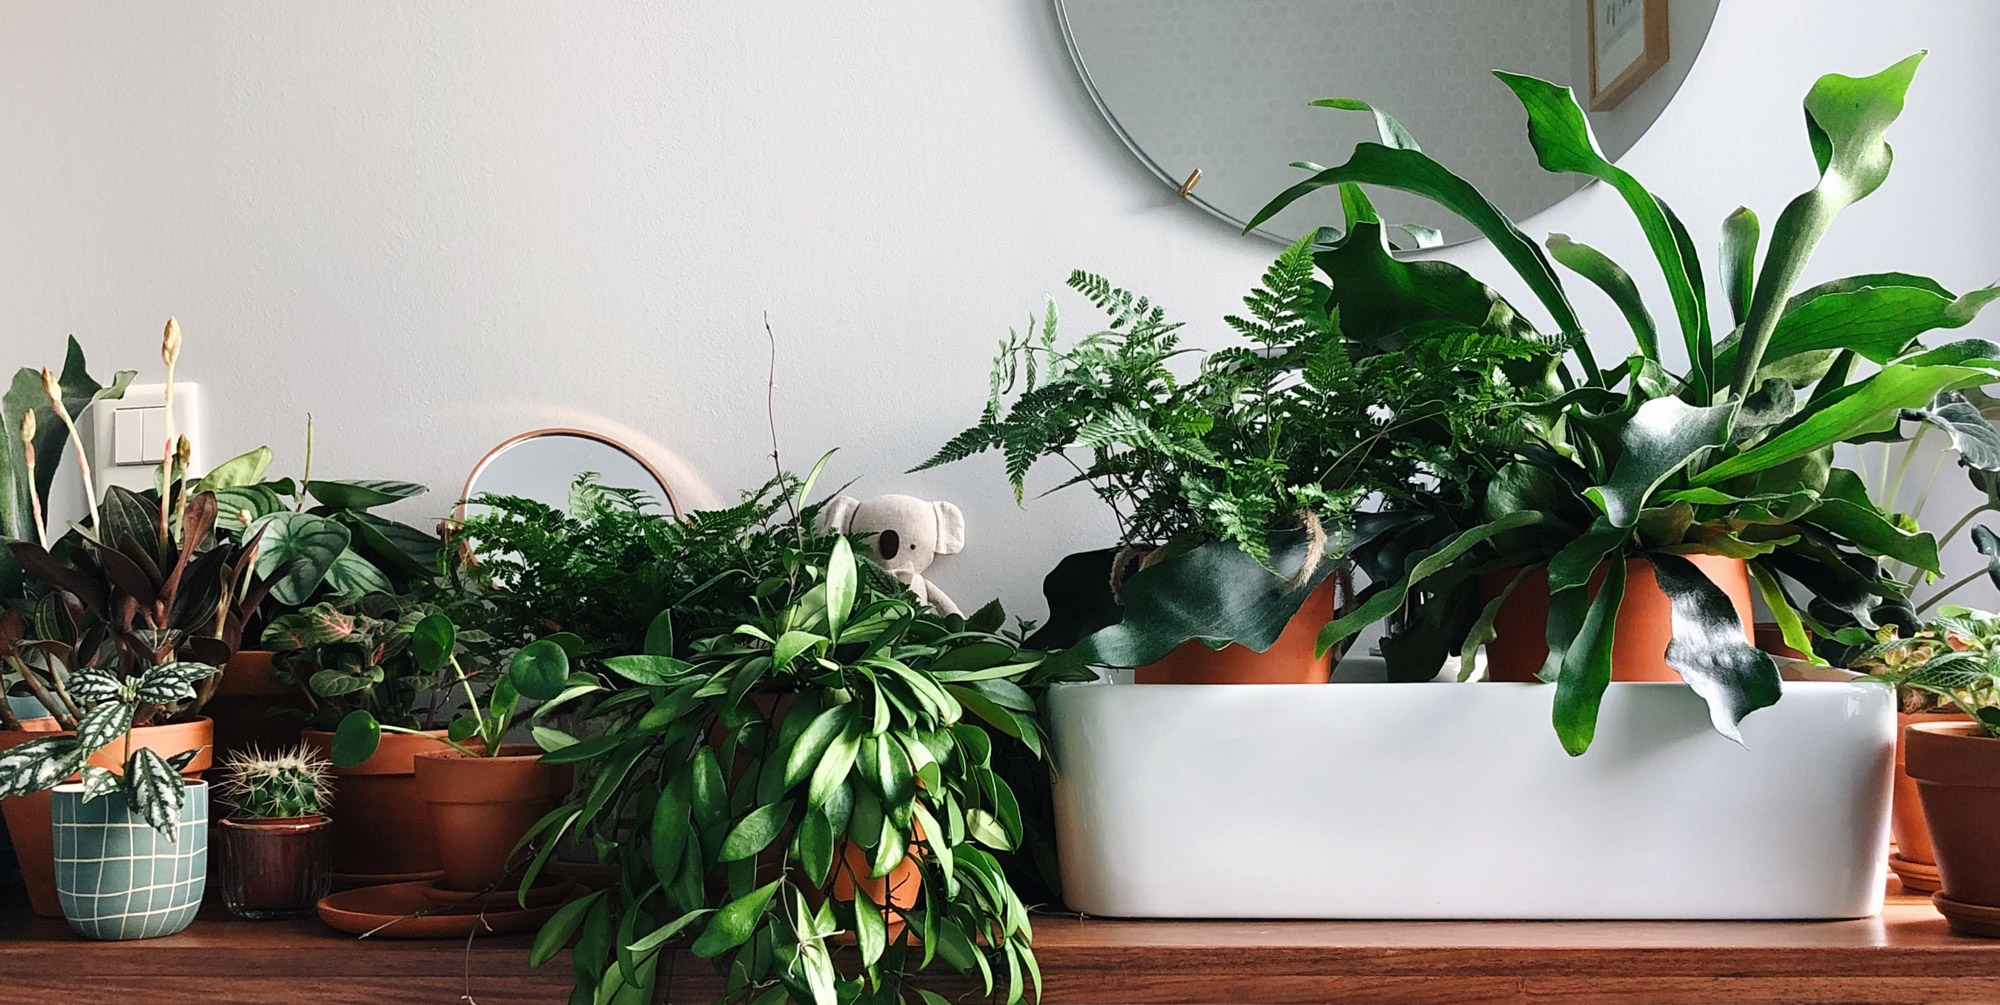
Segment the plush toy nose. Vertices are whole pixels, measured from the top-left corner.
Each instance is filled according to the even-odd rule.
[[[893,558],[899,550],[899,538],[895,530],[884,530],[878,535],[877,544],[877,549],[879,553],[885,560]]]

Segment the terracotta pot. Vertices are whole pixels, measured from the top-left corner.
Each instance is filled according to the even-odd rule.
[[[54,918],[63,916],[56,886],[52,840],[51,795],[46,791],[0,800],[0,813],[4,813],[32,906],[38,916]],[[199,718],[186,723],[141,727],[130,732],[132,750],[150,749],[164,757],[197,748],[203,748],[182,775],[195,779],[212,764],[210,719]],[[0,751],[49,735],[64,735],[53,718],[23,721],[23,731],[0,731]],[[120,739],[92,754],[89,763],[123,774],[125,743]]]
[[[1135,681],[1144,684],[1327,684],[1336,652],[1314,656],[1319,631],[1334,618],[1338,596],[1337,576],[1330,576],[1312,592],[1269,649],[1261,653],[1235,642],[1217,651],[1196,640],[1189,640],[1160,661],[1135,669]]]
[[[1757,622],[1753,627],[1754,643],[1757,648],[1767,653],[1794,659],[1809,659],[1807,655],[1789,645],[1784,639],[1782,627],[1774,622]]]
[[[1891,828],[1895,849],[1889,861],[1905,890],[1914,893],[1935,893],[1939,887],[1937,866],[1917,787],[1906,771],[1906,732],[1911,724],[1922,722],[1970,722],[1968,716],[1953,712],[1899,713],[1892,799]]]
[[[446,733],[440,729],[422,736],[382,732],[377,753],[356,767],[333,767],[333,811],[330,832],[332,867],[337,883],[347,886],[373,885],[435,876],[440,867],[427,809],[415,786],[415,755],[428,751],[448,749],[431,737],[442,738]],[[309,729],[302,735],[307,745],[330,761],[333,733]]]
[[[272,651],[242,650],[235,653],[224,667],[217,689],[202,709],[215,723],[215,744],[217,759],[225,759],[229,753],[255,747],[271,753],[297,744],[303,731],[306,702],[297,687],[276,681]]]
[[[1680,675],[1665,663],[1665,651],[1672,636],[1672,605],[1658,585],[1651,563],[1641,558],[1627,559],[1625,590],[1614,626],[1613,681],[1681,681]],[[1502,604],[1495,621],[1496,637],[1487,643],[1487,678],[1492,681],[1535,682],[1548,655],[1545,632],[1550,608],[1547,571],[1538,569],[1522,581]],[[1749,571],[1745,560],[1713,555],[1683,555],[1728,595],[1743,625],[1745,643],[1753,642]],[[1482,603],[1500,594],[1513,579],[1516,571],[1504,570],[1481,577]],[[1592,577],[1586,590],[1594,597],[1605,573],[1602,567]]]
[[[922,852],[914,843],[909,847],[904,858],[883,877],[870,877],[871,867],[868,853],[852,841],[843,839],[840,846],[840,861],[835,867],[831,893],[836,900],[853,901],[857,887],[884,911],[888,938],[893,941],[906,925],[902,916],[916,905],[922,884],[922,870],[915,858]],[[844,943],[854,941],[850,932],[835,940]],[[913,836],[920,839],[924,837],[919,826]]]
[[[1978,725],[1968,722],[1925,722],[1911,725],[1906,731],[1906,767],[1918,789],[1937,862],[1941,889],[1932,899],[1956,934],[2000,937],[2000,741],[1987,737]]]
[[[220,874],[225,905],[235,916],[253,921],[307,917],[315,912],[317,902],[329,892],[332,881],[329,866],[329,820],[322,815],[300,817],[222,820],[217,823],[222,854]]]
[[[504,744],[499,755],[472,757],[448,748],[420,753],[415,759],[416,789],[427,805],[446,889],[479,892],[507,878],[513,847],[537,820],[561,803],[569,794],[571,773],[568,766],[540,764],[543,751],[533,744]]]

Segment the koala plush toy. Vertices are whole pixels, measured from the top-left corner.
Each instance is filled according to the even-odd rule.
[[[959,508],[950,502],[925,500],[906,495],[890,494],[863,501],[847,495],[836,496],[822,513],[821,524],[826,529],[867,538],[870,558],[910,588],[918,598],[941,614],[963,614],[956,604],[941,590],[922,576],[937,556],[959,553],[964,547],[964,517]]]

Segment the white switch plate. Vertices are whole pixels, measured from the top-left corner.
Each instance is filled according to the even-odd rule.
[[[89,408],[93,446],[91,457],[100,492],[115,484],[138,492],[152,487],[165,446],[165,384],[135,384],[128,387],[123,397],[96,402]],[[191,447],[190,471],[206,471],[201,431],[200,386],[192,382],[175,382],[173,398],[174,438],[188,437]]]

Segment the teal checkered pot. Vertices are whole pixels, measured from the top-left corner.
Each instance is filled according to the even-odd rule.
[[[192,921],[204,895],[208,854],[208,784],[189,780],[178,818],[178,840],[171,841],[132,813],[121,793],[113,793],[85,802],[81,783],[59,784],[51,793],[56,881],[62,910],[70,926],[80,935],[99,940],[145,939],[178,933]]]

